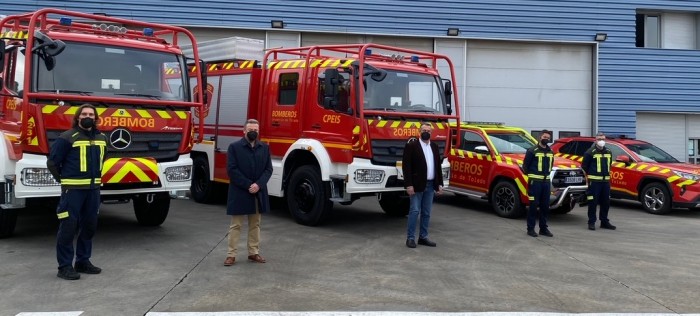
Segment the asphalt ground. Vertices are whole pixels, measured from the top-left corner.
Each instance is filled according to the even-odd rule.
[[[555,236],[533,238],[525,235],[525,220],[498,218],[486,203],[445,194],[435,202],[429,237],[438,243],[436,248],[420,246],[412,250],[405,246],[406,219],[385,216],[374,199],[364,198],[349,206],[336,205],[334,215],[323,227],[299,226],[279,205],[263,217],[261,254],[269,261],[263,265],[246,261],[244,232],[236,265],[224,267],[229,219],[222,204],[204,205],[188,200],[173,201],[169,218],[158,228],[139,227],[130,204],[103,205],[92,258],[93,263],[105,270],[99,275],[83,275],[79,281],[66,281],[56,277],[55,241],[57,222],[51,210],[33,209],[21,213],[14,238],[0,239],[0,315],[15,315],[19,313],[77,311],[82,315],[138,315],[183,312],[271,311],[275,312],[344,311],[357,314],[364,311],[433,312],[678,313],[700,312],[700,246],[700,211],[677,210],[666,216],[647,215],[636,203],[614,203],[609,216],[618,230],[586,230],[586,209],[578,207],[568,214],[550,216],[550,228]]]

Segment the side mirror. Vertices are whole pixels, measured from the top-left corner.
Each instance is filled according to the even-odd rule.
[[[452,88],[452,84],[450,80],[444,80],[444,93],[447,109],[447,114],[450,115],[452,114],[452,97],[453,93]]]
[[[5,48],[5,42],[4,40],[0,40],[0,73],[2,73],[4,69],[4,58],[6,49]]]
[[[324,72],[324,90],[323,107],[327,109],[332,109],[337,105],[338,101],[338,86],[344,79],[340,74],[337,69],[326,69]]]
[[[483,145],[479,146],[477,146],[474,148],[475,152],[483,154],[489,154],[489,150],[487,146]]]
[[[53,43],[49,45],[44,49],[46,53],[47,54],[51,56],[56,56],[60,54],[66,47],[66,45],[63,41],[59,40],[55,40],[57,41],[53,41]]]
[[[49,71],[51,71],[55,66],[55,59],[53,56],[47,55],[43,55],[43,57],[46,69]]]
[[[627,165],[629,165],[631,161],[629,156],[625,155],[620,155],[616,157],[616,161],[618,162],[622,162],[626,164]]]
[[[201,74],[202,81],[200,85],[202,88],[202,104],[205,105],[208,103],[208,95],[206,92],[208,86],[207,79],[207,71],[206,73],[207,68],[206,63],[202,60],[200,58],[199,63],[199,70]]]
[[[382,81],[386,78],[387,74],[387,72],[383,70],[377,70],[371,74],[370,78],[375,81],[377,82],[381,82]]]

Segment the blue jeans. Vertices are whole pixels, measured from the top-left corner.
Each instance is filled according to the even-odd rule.
[[[425,192],[415,192],[415,194],[410,197],[410,207],[408,219],[407,239],[415,240],[415,232],[419,214],[420,212],[420,231],[419,238],[424,239],[428,237],[428,229],[432,206],[433,200],[435,193],[433,186],[433,180],[427,181]]]

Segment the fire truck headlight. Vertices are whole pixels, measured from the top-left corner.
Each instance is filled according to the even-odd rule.
[[[166,179],[171,182],[176,182],[189,181],[191,178],[191,174],[192,166],[179,166],[175,167],[169,167],[165,169]]]
[[[355,182],[363,184],[373,184],[382,183],[385,173],[383,170],[367,169],[359,169],[355,171],[354,176]]]
[[[26,186],[58,186],[61,184],[55,180],[50,172],[47,168],[26,168],[22,170],[21,183]]]
[[[443,181],[446,181],[450,179],[450,168],[442,168],[442,173]]]

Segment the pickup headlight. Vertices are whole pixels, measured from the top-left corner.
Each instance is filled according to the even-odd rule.
[[[673,172],[678,176],[691,180],[698,181],[700,181],[700,175],[695,174],[691,173],[683,172],[674,170]]]
[[[373,184],[382,183],[385,174],[383,170],[367,169],[359,169],[354,172],[354,176],[355,182],[365,184]]]

